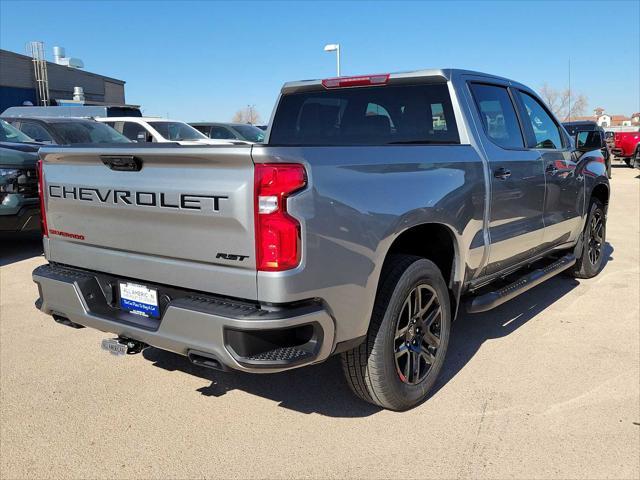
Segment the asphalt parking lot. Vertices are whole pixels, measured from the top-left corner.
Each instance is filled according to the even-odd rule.
[[[640,172],[615,165],[608,225],[607,264],[596,279],[579,281],[559,276],[495,310],[482,314],[461,316],[455,324],[444,372],[428,402],[402,414],[379,410],[352,397],[344,380],[338,358],[324,364],[277,375],[222,374],[190,365],[185,358],[151,348],[139,355],[115,358],[98,348],[105,334],[88,329],[74,330],[57,324],[32,306],[37,294],[30,272],[43,261],[38,239],[0,240],[0,478],[189,478],[200,477],[237,478],[628,478],[640,478],[640,226]]]

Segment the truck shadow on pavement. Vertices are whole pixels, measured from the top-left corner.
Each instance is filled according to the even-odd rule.
[[[239,390],[278,402],[279,406],[306,414],[314,413],[339,418],[368,417],[382,410],[359,400],[353,395],[345,381],[338,356],[331,357],[324,363],[277,374],[262,375],[239,372],[219,372],[192,365],[185,357],[151,347],[143,351],[143,356],[157,367],[170,371],[179,371],[199,377],[212,383],[197,390],[204,396],[220,397],[233,390]],[[475,355],[485,341],[505,337],[535,317],[579,285],[578,280],[560,275],[525,293],[518,298],[486,313],[468,314],[462,310],[454,324],[445,364],[441,373],[429,396],[433,397],[453,379]],[[613,247],[607,243],[605,247],[605,263],[612,260]]]
[[[0,235],[0,266],[4,266],[30,258],[38,256],[43,254],[42,238],[40,234],[4,234]]]

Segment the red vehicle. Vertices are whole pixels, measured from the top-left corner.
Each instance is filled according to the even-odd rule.
[[[611,152],[617,157],[623,159],[628,166],[633,167],[635,162],[636,163],[640,164],[640,132],[636,131],[637,132],[616,132],[614,139],[614,147]]]

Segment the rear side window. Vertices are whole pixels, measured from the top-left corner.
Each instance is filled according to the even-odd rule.
[[[21,125],[21,131],[28,136],[37,141],[44,142],[53,142],[52,138],[46,130],[41,126],[35,123],[27,122],[23,122]]]
[[[114,129],[108,126],[98,122],[86,121],[80,121],[76,122],[57,122],[51,126],[63,140],[64,144],[104,143],[130,143],[128,139]]]
[[[476,84],[471,84],[471,88],[486,134],[498,145],[505,148],[524,148],[524,142],[513,104],[506,88],[494,85]]]
[[[210,138],[215,139],[234,139],[235,137],[231,131],[224,127],[218,126],[212,126],[210,133]]]
[[[431,84],[427,85],[391,85],[304,92],[284,95],[281,99],[274,119],[269,143],[276,145],[316,145],[321,146],[362,145],[427,144],[459,144],[459,137],[448,89],[446,84]]]

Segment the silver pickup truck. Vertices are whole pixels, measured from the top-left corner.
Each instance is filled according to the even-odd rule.
[[[276,372],[324,361],[333,354],[341,354],[347,380],[358,397],[388,409],[405,410],[424,400],[442,367],[453,321],[463,304],[471,312],[488,311],[564,270],[581,279],[595,276],[603,267],[606,215],[610,192],[597,132],[583,132],[573,140],[530,88],[503,78],[462,70],[429,70],[287,83],[282,89],[264,145],[183,147],[179,146],[43,147],[40,167],[46,263],[32,273],[40,291],[36,306],[59,322],[77,328],[86,326],[117,335],[102,345],[115,354],[135,353],[149,345],[184,355],[199,366],[259,373]]]

